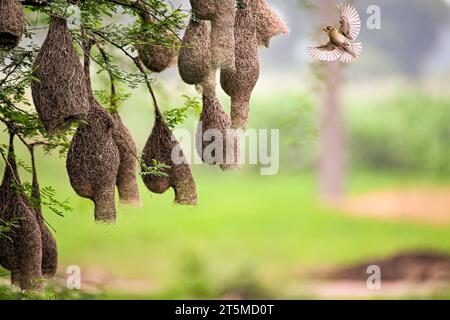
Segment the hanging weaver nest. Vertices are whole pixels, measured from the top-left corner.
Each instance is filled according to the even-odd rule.
[[[159,73],[163,71],[176,64],[177,60],[179,47],[179,43],[178,39],[174,39],[172,34],[167,29],[166,34],[166,39],[168,39],[169,43],[165,45],[153,44],[149,44],[137,45],[136,48],[138,52],[139,57],[148,70]],[[146,13],[141,13],[142,23],[154,25],[157,23],[154,18],[150,16]]]
[[[23,33],[25,20],[24,15],[23,9],[21,5],[19,0],[0,0],[0,50],[10,50],[17,46],[19,43]]]
[[[11,272],[11,284],[19,286],[23,290],[40,290],[42,287],[42,274],[41,270],[42,260],[42,245],[40,229],[34,212],[24,193],[18,173],[17,166],[14,155],[13,134],[11,134],[8,156],[2,183],[0,186],[0,226],[10,223],[14,224],[10,231],[0,236],[0,265]]]
[[[231,98],[231,118],[233,128],[245,128],[247,124],[249,112],[249,104],[251,95],[259,77],[260,71],[260,66],[258,52],[258,41],[256,35],[256,28],[250,7],[243,9],[238,9],[236,14],[235,33],[236,51],[235,49],[236,63],[236,69],[234,72],[225,70],[221,72],[221,85],[224,90]]]
[[[92,97],[92,106],[87,118],[87,122],[80,124],[72,140],[67,157],[66,165],[71,184],[74,189],[79,196],[90,199],[95,203],[95,220],[98,221],[114,223],[116,218],[115,201],[115,188],[118,171],[120,163],[120,157],[118,149],[113,139],[112,134],[114,127],[114,123],[108,112]]]
[[[235,47],[234,38],[234,34],[235,8],[236,4],[235,0],[190,0],[193,12],[197,18],[211,21],[211,44],[212,62],[214,66],[223,70],[234,70],[235,66],[234,47]]]
[[[205,21],[196,20],[192,16],[185,32],[179,54],[178,63],[179,74],[185,83],[193,85],[199,85],[207,78],[210,72],[211,66],[210,36],[210,32]]]
[[[120,201],[126,204],[140,205],[140,195],[136,177],[137,157],[137,147],[130,132],[123,122],[118,112],[111,115],[115,125],[115,129],[112,136],[116,145],[117,146],[120,158],[120,164],[118,171],[116,184],[118,188]]]
[[[196,136],[196,150],[203,162],[212,165],[219,164],[222,170],[230,170],[240,168],[239,142],[235,131],[231,127],[231,122],[230,115],[226,113],[215,95],[209,96],[203,94],[203,107]]]
[[[165,122],[162,115],[159,110],[155,110],[155,123],[152,131],[143,150],[142,158],[146,166],[150,167],[154,166],[154,161],[164,164],[169,167],[162,170],[165,176],[160,176],[152,174],[147,174],[143,175],[143,180],[148,189],[152,192],[160,194],[165,193],[171,186],[174,190],[175,194],[175,203],[182,205],[197,205],[197,195],[195,182],[192,175],[191,170],[186,160],[179,144]],[[174,164],[172,154],[176,155],[178,161]]]
[[[261,46],[269,47],[270,42],[271,38],[280,34],[285,34],[289,33],[289,29],[284,22],[269,6],[266,0],[241,0],[245,3],[251,7],[255,21],[256,25],[256,29],[258,41]]]
[[[33,207],[38,224],[40,229],[42,246],[42,273],[44,277],[51,278],[56,274],[58,261],[57,244],[55,239],[46,224],[44,218],[42,211],[41,204],[41,197],[39,184],[37,176],[36,166],[34,154],[34,150],[33,146],[30,150],[31,154],[32,170],[33,179],[32,182],[32,193],[31,195],[34,202]]]
[[[49,133],[52,134],[58,131],[67,129],[73,121],[80,119],[84,119],[89,110],[90,106],[84,75],[79,59],[72,45],[72,40],[67,25],[66,20],[58,17],[52,17],[48,34],[46,39],[40,50],[33,67],[33,76],[39,80],[33,80],[31,86],[34,103],[39,116],[44,126]]]

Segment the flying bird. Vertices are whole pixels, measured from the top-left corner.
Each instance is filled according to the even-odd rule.
[[[328,34],[330,40],[327,44],[317,47],[311,47],[307,48],[307,51],[313,58],[324,61],[334,61],[339,60],[348,64],[362,54],[362,43],[353,43],[352,41],[356,40],[361,30],[361,22],[360,17],[356,9],[351,4],[339,4],[338,7],[340,11],[340,27],[338,29],[333,26],[327,26],[321,30]]]

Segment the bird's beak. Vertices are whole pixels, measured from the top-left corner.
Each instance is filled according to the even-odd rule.
[[[322,31],[326,32],[327,30],[325,26],[323,29],[322,27]]]

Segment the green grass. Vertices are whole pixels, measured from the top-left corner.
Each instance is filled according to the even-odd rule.
[[[56,169],[46,173],[42,185],[54,185],[60,197],[69,197],[74,210],[62,218],[47,211],[47,218],[56,230],[60,256],[60,273],[64,273],[67,265],[79,265],[84,271],[99,270],[105,275],[112,275],[117,278],[140,279],[150,282],[147,296],[179,298],[194,297],[213,297],[232,281],[253,276],[248,286],[262,286],[275,296],[283,294],[284,288],[298,281],[298,273],[301,269],[352,263],[366,258],[384,256],[401,251],[421,248],[439,250],[450,254],[450,225],[437,226],[349,217],[334,209],[328,209],[316,202],[316,188],[313,177],[309,174],[283,174],[272,177],[257,176],[243,173],[229,174],[212,169],[196,171],[199,200],[198,208],[187,208],[173,205],[173,193],[169,192],[161,196],[151,194],[141,185],[144,206],[140,208],[119,207],[117,225],[100,225],[93,222],[93,208],[90,201],[75,196],[70,188],[63,162],[51,160],[50,165]],[[417,178],[376,174],[356,174],[350,182],[349,189],[355,193],[387,187],[408,185],[420,183]],[[106,292],[103,297],[135,297],[132,287],[129,292]]]

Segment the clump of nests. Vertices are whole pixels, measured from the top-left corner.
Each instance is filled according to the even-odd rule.
[[[51,20],[48,34],[38,54],[33,67],[33,76],[38,80],[33,80],[31,85],[33,101],[40,119],[49,134],[68,129],[73,122],[77,120],[85,119],[90,109],[90,104],[83,70],[78,57],[74,49],[66,20],[59,17],[53,16]]]
[[[25,20],[24,15],[23,9],[21,5],[19,0],[0,0],[0,50],[10,50],[16,47],[19,43],[21,39],[23,33]]]
[[[155,110],[155,121],[153,129],[147,141],[142,154],[142,159],[145,163],[144,172],[149,168],[154,167],[156,163],[164,164],[165,168],[161,170],[160,175],[150,174],[143,174],[143,180],[148,189],[154,193],[160,194],[165,193],[171,186],[175,194],[175,203],[182,205],[197,205],[197,198],[196,185],[189,166],[181,148],[178,142],[165,122],[162,114],[156,105]]]
[[[43,219],[35,205],[26,194],[21,182],[18,172],[14,149],[14,134],[10,131],[10,138],[8,154],[5,160],[6,164],[2,182],[0,186],[0,226],[8,228],[8,231],[0,236],[0,265],[11,272],[11,284],[18,286],[23,290],[41,290],[43,286],[42,278],[43,273],[49,276],[53,276],[56,270],[56,244],[53,237],[43,225],[41,219]],[[33,185],[35,189],[39,187],[35,179]],[[35,195],[40,190],[34,189],[33,194]]]
[[[219,164],[222,169],[230,169],[239,168],[240,152],[238,133],[232,130],[247,128],[251,95],[259,77],[260,67],[258,52],[258,46],[262,45],[268,47],[271,38],[279,34],[288,33],[288,28],[278,15],[269,7],[266,0],[241,0],[237,1],[231,0],[190,0],[193,14],[183,39],[178,64],[180,75],[186,83],[195,85],[201,90],[203,97],[203,108],[200,119],[200,123],[197,134],[197,151],[204,162],[211,164]],[[216,71],[220,70],[221,85],[223,89],[231,98],[231,116],[225,112],[217,98],[216,89]],[[211,139],[211,135],[214,131],[221,134],[216,135],[215,139]],[[223,161],[216,161],[221,158],[216,153],[223,153]],[[221,135],[223,140],[216,141]]]

